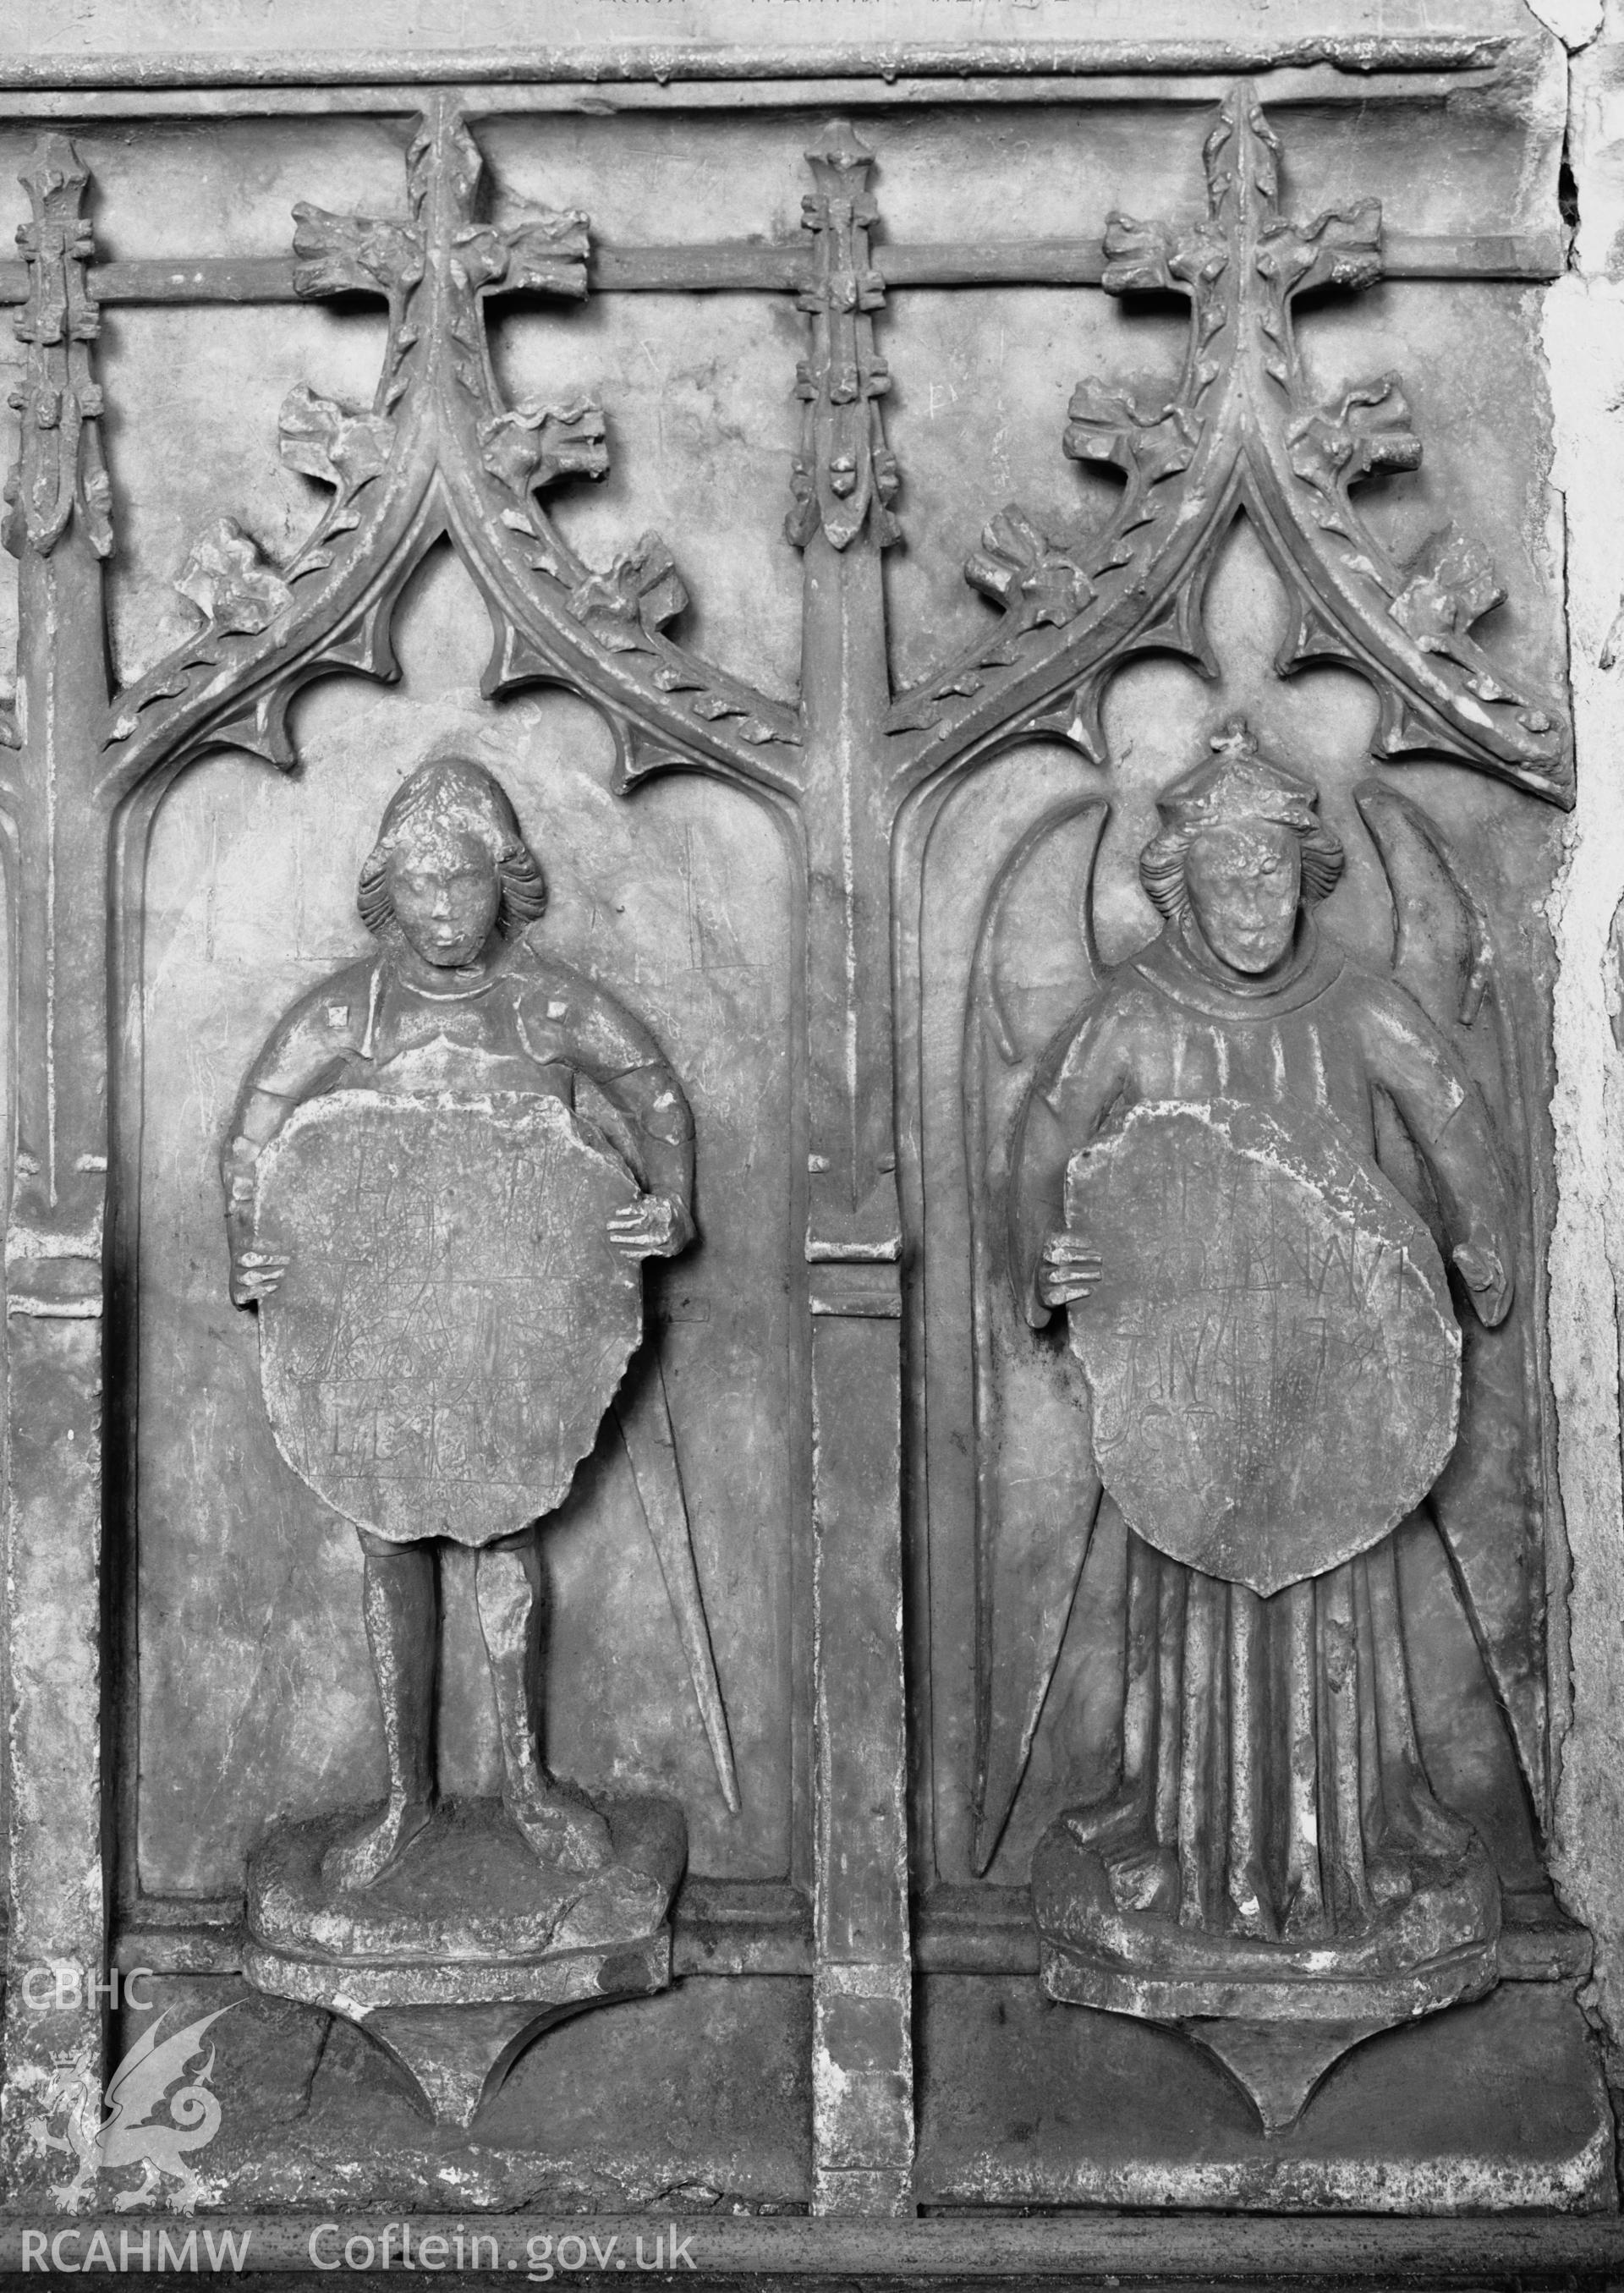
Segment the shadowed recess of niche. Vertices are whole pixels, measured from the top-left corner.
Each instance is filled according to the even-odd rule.
[[[660,1576],[622,1458],[594,1459],[544,1545],[556,1601],[550,1753],[590,1787],[666,1793],[687,1809],[694,1869],[735,1877],[778,1877],[788,1866],[789,1549],[793,1427],[788,1298],[751,1269],[789,1229],[792,900],[779,832],[762,806],[715,782],[684,775],[616,798],[610,734],[590,706],[547,689],[490,708],[477,695],[490,627],[470,578],[442,547],[409,584],[395,620],[402,683],[325,679],[295,706],[300,767],[288,776],[228,753],[183,776],[158,811],[147,879],[140,1433],[141,1871],[149,1892],[209,1895],[237,1887],[246,1851],[269,1820],[356,1803],[382,1793],[381,1741],[361,1625],[357,1542],[277,1457],[260,1398],[254,1319],[229,1306],[217,1149],[240,1079],[274,1021],[297,994],[366,950],[354,881],[389,795],[426,753],[460,747],[494,770],[508,790],[549,879],[544,942],[621,993],[670,1054],[696,1113],[702,1240],[654,1314],[746,1814],[735,1820],[722,1806]],[[475,1697],[459,1713],[452,1782],[478,1789],[489,1773],[489,1722]]]

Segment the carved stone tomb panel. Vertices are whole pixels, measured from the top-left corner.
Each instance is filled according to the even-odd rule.
[[[1564,251],[1557,186],[1565,60],[1505,1],[1474,30],[1100,46],[822,57],[604,54],[455,84],[459,61],[328,88],[307,61],[213,90],[89,87],[71,138],[8,98],[0,154],[29,205],[0,294],[18,321],[0,614],[0,798],[5,808],[9,1377],[6,2084],[0,2127],[9,2208],[695,2212],[782,2266],[777,2216],[871,2216],[842,2271],[966,2265],[914,2212],[979,2213],[987,2273],[1083,2255],[1100,2208],[1608,2215],[1617,2203],[1583,1885],[1554,1847],[1569,1706],[1569,1552],[1550,1297],[1557,979],[1551,904],[1578,780],[1542,312]],[[115,2016],[33,1972],[153,1968]],[[1054,2213],[1030,2251],[998,2225],[1008,2208]]]

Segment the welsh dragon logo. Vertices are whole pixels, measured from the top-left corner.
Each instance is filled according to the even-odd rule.
[[[61,2151],[78,2161],[71,2178],[52,2186],[58,2209],[75,2214],[94,2200],[102,2177],[139,2167],[143,2176],[139,2187],[113,2194],[113,2209],[125,2211],[154,2200],[183,2212],[192,2212],[206,2192],[189,2159],[213,2141],[222,2123],[221,2103],[208,2086],[215,2061],[212,2045],[200,2069],[191,2076],[191,2065],[204,2051],[203,2036],[230,2006],[211,2013],[162,2038],[161,2014],[119,2062],[102,2093],[95,2075],[93,2046],[88,2045],[56,2070],[42,2094],[43,2109],[31,2132],[33,2155]],[[66,2133],[52,2131],[52,2122],[65,2115]],[[166,2107],[166,2119],[153,2115]]]

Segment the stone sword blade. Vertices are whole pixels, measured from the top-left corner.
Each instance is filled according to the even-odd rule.
[[[714,1663],[707,1616],[693,1551],[691,1530],[662,1367],[656,1357],[647,1373],[615,1400],[614,1412],[652,1542],[658,1559],[721,1792],[731,1814],[740,1813],[741,1802],[725,1706]]]

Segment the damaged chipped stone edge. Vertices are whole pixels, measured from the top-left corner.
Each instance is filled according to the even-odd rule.
[[[1604,19],[1604,0],[1524,0],[1530,13],[1572,54],[1578,53],[1601,36]]]
[[[1381,72],[1469,72],[1494,69],[1527,45],[1507,35],[1315,35],[1281,41],[1151,40],[785,45],[621,44],[454,51],[382,49],[222,54],[173,53],[0,57],[0,88],[17,90],[268,86],[551,82],[732,81],[767,78],[1079,77],[1229,74],[1320,67],[1361,77]]]

